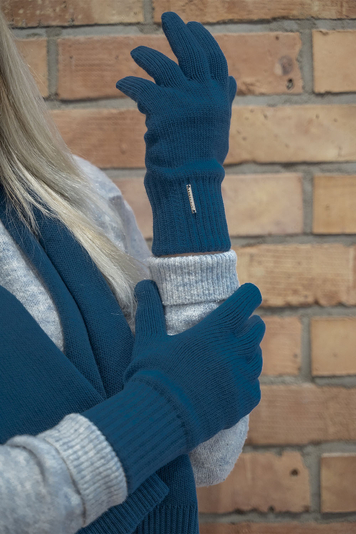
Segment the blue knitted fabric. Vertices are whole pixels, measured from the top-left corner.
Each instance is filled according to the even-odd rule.
[[[135,290],[138,300],[135,341],[132,360],[124,374],[124,383],[132,386],[134,382],[145,389],[148,384],[167,399],[167,403],[174,406],[186,430],[187,450],[192,450],[224,429],[230,428],[256,407],[260,400],[260,388],[258,378],[262,369],[262,354],[259,345],[265,332],[265,324],[259,316],[249,317],[262,301],[261,294],[257,287],[250,283],[244,284],[218,308],[193,327],[174,336],[167,335],[164,312],[156,284],[152,281],[145,280],[138,283]],[[118,411],[116,397],[112,398],[102,405],[98,405],[83,414],[98,426],[115,449],[117,434],[121,442],[120,427],[121,419],[115,424],[111,414]],[[180,435],[175,426],[169,428],[167,418],[161,432],[175,433],[177,443]],[[120,453],[121,461],[129,460],[131,452],[127,446]],[[157,421],[152,413],[146,412],[153,426],[162,426],[162,421]],[[164,454],[163,447],[168,445],[165,437],[160,445]]]
[[[80,531],[81,534],[166,534],[165,525],[169,524],[171,534],[199,534],[197,497],[193,471],[188,454],[183,454],[171,461],[174,439],[179,447],[185,440],[177,421],[177,433],[168,437],[166,456],[159,457],[159,446],[164,438],[145,416],[146,410],[154,411],[158,420],[165,411],[170,425],[174,424],[174,418],[167,413],[167,402],[147,386],[123,390],[123,374],[131,358],[134,338],[120,307],[101,273],[87,254],[64,226],[44,217],[35,208],[35,213],[42,236],[39,243],[19,219],[14,209],[7,201],[4,190],[0,185],[0,218],[12,237],[36,268],[51,292],[62,321],[65,343],[64,353],[60,351],[18,299],[0,285],[0,337],[1,347],[0,370],[0,443],[5,443],[9,438],[19,434],[35,435],[52,427],[69,413],[81,413],[99,403],[104,404],[111,395],[116,395],[118,412],[111,415],[115,421],[120,420],[119,405],[121,400],[123,438],[141,438],[141,448],[130,451],[130,465],[127,471],[130,481],[130,494],[122,504],[111,508],[95,521]],[[157,453],[153,446],[146,452],[145,447],[150,431],[157,444]],[[129,405],[137,412],[141,406],[141,418],[127,419]],[[146,458],[146,472],[141,470],[141,458]],[[146,394],[145,403],[141,405],[142,395]],[[165,465],[155,472],[156,465]]]
[[[199,532],[197,499],[194,476],[187,452],[225,427],[232,426],[258,403],[260,394],[257,378],[261,371],[261,353],[256,348],[264,334],[263,321],[256,315],[246,322],[249,315],[261,301],[260,291],[252,284],[245,284],[210,316],[191,329],[176,336],[166,336],[163,309],[155,283],[146,279],[138,284],[139,301],[136,336],[138,340],[136,344],[122,311],[104,278],[87,253],[72,236],[65,226],[44,216],[34,208],[41,235],[39,242],[21,222],[0,185],[0,219],[23,251],[38,270],[53,296],[62,321],[65,341],[64,353],[60,351],[18,299],[0,285],[0,339],[1,347],[0,370],[0,444],[17,434],[37,434],[54,426],[68,413],[81,413],[95,423],[112,445],[123,465],[128,482],[129,497],[121,505],[113,507],[81,532],[91,534],[137,533],[166,534],[167,523],[171,534],[194,534]],[[226,360],[226,371],[219,376],[221,358]],[[201,381],[193,378],[193,362]],[[190,340],[194,327],[201,335]],[[234,333],[235,329],[241,330],[238,343]],[[182,353],[174,348],[186,346]],[[195,403],[193,389],[198,387]],[[158,347],[162,353],[158,362]],[[177,356],[181,366],[176,366]]]
[[[118,81],[116,87],[137,102],[138,108],[146,117],[147,131],[144,136],[146,147],[145,163],[147,171],[144,182],[153,213],[153,235],[152,252],[157,256],[190,252],[227,251],[231,246],[221,191],[221,183],[225,175],[223,164],[229,149],[229,133],[231,117],[231,108],[237,87],[235,79],[229,75],[226,59],[215,39],[200,23],[193,21],[186,24],[175,12],[164,12],[162,16],[162,28],[174,53],[178,59],[179,65],[158,51],[145,46],[140,46],[132,50],[131,55],[137,64],[153,77],[156,83],[146,79],[129,76]],[[194,205],[190,200],[187,188],[189,183]]]

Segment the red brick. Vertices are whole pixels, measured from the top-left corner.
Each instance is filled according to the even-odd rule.
[[[299,317],[288,317],[262,316],[266,326],[266,333],[261,343],[261,347],[263,354],[263,375],[298,375],[301,362],[301,341],[302,325]]]
[[[356,53],[356,30],[340,30],[336,31],[314,30],[313,35],[314,84],[314,91],[318,93],[333,92],[350,92],[356,90],[356,71],[352,67]]]
[[[4,0],[3,10],[8,22],[15,26],[26,27],[60,25],[64,26],[73,25],[110,24],[144,22],[143,6],[141,0],[73,0],[66,2],[59,0]]]
[[[227,523],[199,523],[200,534],[356,534],[356,522],[352,522],[344,521],[346,522],[317,524],[313,522],[299,523],[294,522],[264,523],[239,523],[235,524]]]
[[[264,307],[289,306],[309,306],[315,304],[323,306],[334,306],[338,304],[352,305],[356,304],[355,277],[355,267],[354,263],[355,247],[348,247],[338,243],[320,244],[305,244],[261,245],[241,247],[233,247],[237,255],[237,272],[241,283],[252,282],[258,286],[262,294]]]
[[[236,0],[228,2],[217,2],[213,0],[206,0],[203,2],[188,2],[185,0],[153,0],[154,14],[154,20],[157,24],[161,22],[161,13],[173,10],[186,22],[190,20],[197,20],[204,23],[227,22],[246,20],[254,20],[278,18],[289,18],[304,19],[309,17],[330,19],[347,18],[356,18],[356,7],[353,0],[345,0],[341,1],[335,0],[318,1],[312,0]]]
[[[324,454],[321,459],[321,511],[325,513],[335,513],[356,512],[356,487],[355,483],[356,477],[356,454],[343,453],[333,453],[331,454]]]
[[[314,175],[313,202],[313,232],[319,234],[351,234],[356,233],[356,175]]]
[[[242,511],[256,510],[260,512],[267,512],[271,506],[275,512],[301,512],[309,510],[310,502],[309,473],[299,452],[285,452],[279,456],[269,453],[246,453],[241,455],[232,471],[225,481],[217,485],[197,488],[199,512],[204,513],[231,513],[237,510]]]
[[[312,365],[312,374],[315,376],[336,376],[356,374],[356,360],[355,356],[356,338],[356,317],[314,317],[311,321],[311,343]]]
[[[356,105],[339,105],[321,106],[299,106],[272,108],[261,106],[254,107],[233,106],[230,134],[230,149],[225,161],[225,165],[249,161],[271,162],[276,161],[344,161],[356,159]],[[65,137],[74,149],[81,152],[102,168],[117,167],[144,167],[145,146],[143,136],[146,131],[145,122],[146,116],[135,109],[76,109],[56,110],[52,112],[62,129]]]
[[[230,236],[235,236],[296,234],[303,233],[303,195],[302,176],[295,174],[282,174],[240,175],[226,175],[222,183],[222,192]]]
[[[16,39],[15,42],[19,51],[28,65],[43,97],[48,97],[48,77],[47,54],[47,39],[41,38],[30,38],[28,39]]]
[[[153,80],[144,69],[138,66],[130,55],[131,50],[142,45],[158,50],[177,63],[177,59],[171,48],[165,35],[125,35],[123,36],[76,37],[66,37],[58,40],[58,55],[59,71],[58,90],[59,98],[72,100],[90,98],[125,97],[124,93],[115,88],[116,82],[123,77],[131,75]],[[301,44],[299,33],[290,33],[275,32],[269,33],[235,34],[213,34],[219,44],[228,61],[230,75],[234,76],[238,84],[238,92],[242,94],[259,94],[298,93],[302,92],[302,81],[297,59]],[[293,89],[287,89],[288,80],[293,80]]]
[[[222,184],[222,193],[230,236],[248,235],[297,234],[303,232],[303,217],[302,176],[295,174],[282,174],[274,175],[265,174],[261,175],[226,175]],[[152,238],[152,213],[142,179],[120,179],[115,181],[125,197],[135,212],[139,227],[146,238]],[[278,197],[274,194],[277,189],[279,193]],[[294,198],[291,204],[290,198]]]
[[[262,399],[256,409],[252,411],[250,419],[250,428],[247,443],[253,445],[300,445],[333,441],[356,440],[356,427],[355,423],[356,403],[356,388],[328,387],[329,386],[320,387],[309,384],[302,385],[261,385]]]
[[[89,160],[94,164],[102,168],[119,167],[144,167],[145,149],[144,135],[146,130],[145,123],[145,116],[136,110],[130,109],[78,109],[52,110],[51,113],[65,141],[72,151],[82,157]]]
[[[351,161],[356,159],[356,104],[347,105],[301,105],[272,107],[262,106],[233,106],[230,134],[230,149],[224,164],[235,164],[245,162],[309,162],[332,161]]]

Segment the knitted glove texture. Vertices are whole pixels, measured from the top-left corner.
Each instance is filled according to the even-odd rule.
[[[134,61],[153,77],[156,83],[143,78],[128,76],[118,81],[116,87],[137,102],[138,108],[146,117],[147,131],[144,136],[146,147],[145,164],[147,170],[144,183],[153,213],[153,235],[152,252],[157,256],[177,253],[219,251],[227,251],[231,247],[221,192],[221,183],[225,175],[223,164],[229,149],[229,135],[232,102],[237,90],[236,80],[228,74],[227,61],[217,42],[201,23],[193,21],[186,23],[175,12],[164,12],[162,16],[162,27],[179,64],[158,51],[145,46],[140,46],[130,51]],[[190,184],[194,205],[190,201],[186,184]]]
[[[201,321],[188,330],[173,336],[167,335],[166,331],[164,311],[157,286],[152,280],[143,280],[137,284],[135,291],[138,301],[136,316],[136,332],[132,360],[125,372],[123,379],[124,383],[140,382],[160,392],[179,415],[184,424],[189,451],[212,437],[221,430],[232,427],[243,417],[252,411],[259,402],[261,393],[258,378],[262,369],[262,352],[259,346],[265,333],[265,323],[258,315],[250,316],[262,301],[261,293],[255,284],[245,283],[223,303]]]

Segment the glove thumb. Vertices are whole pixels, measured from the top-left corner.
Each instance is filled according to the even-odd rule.
[[[207,321],[211,327],[216,327],[222,331],[234,331],[235,335],[239,335],[239,331],[246,326],[245,323],[255,310],[255,309],[259,307],[262,301],[262,296],[258,287],[251,283],[246,283],[241,286],[217,308],[210,313],[202,322]]]
[[[234,77],[233,76],[229,76],[229,93],[230,105],[232,105],[232,103],[236,95],[237,89],[237,83]]]
[[[135,337],[137,340],[167,334],[164,310],[163,306],[157,285],[153,280],[147,279],[139,281],[135,288],[134,294],[138,301],[135,317]]]

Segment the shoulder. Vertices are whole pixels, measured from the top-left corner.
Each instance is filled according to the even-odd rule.
[[[102,170],[87,160],[73,154],[73,158],[77,164],[83,172],[93,184],[98,192],[105,198],[108,200],[110,200],[116,197],[122,198],[122,194],[121,190],[117,186]]]

